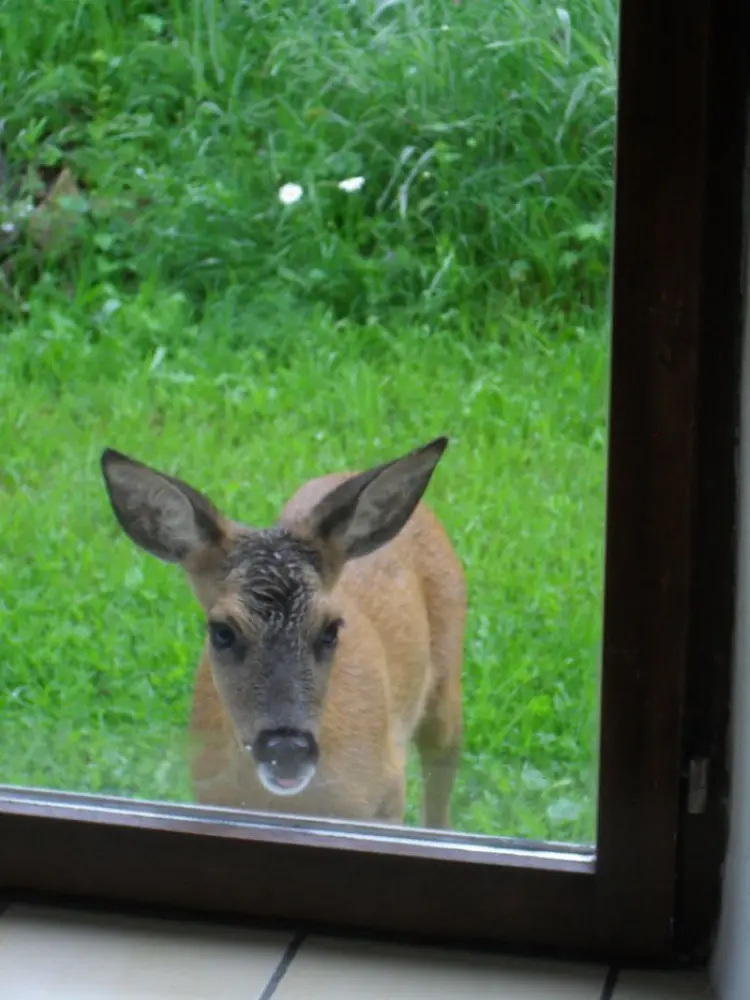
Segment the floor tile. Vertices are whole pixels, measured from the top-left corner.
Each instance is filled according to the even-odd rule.
[[[483,955],[477,955],[316,938],[308,938],[277,988],[273,1000],[392,1000],[564,1000],[599,1000],[606,970],[594,967]]]
[[[289,935],[241,929],[60,910],[11,906],[0,919],[0,997],[10,1000],[225,1000],[257,1000],[290,943]]]
[[[618,983],[613,1000],[709,1000],[713,995],[709,986],[707,974],[700,972],[655,972],[622,970],[618,978]]]

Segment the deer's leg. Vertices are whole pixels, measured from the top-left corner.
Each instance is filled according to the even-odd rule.
[[[378,806],[374,817],[376,821],[398,824],[403,824],[406,810],[406,760],[404,752],[400,749],[392,748],[385,788],[385,792]]]
[[[460,764],[462,737],[462,715],[461,662],[459,655],[458,663],[450,665],[452,669],[442,671],[442,678],[426,707],[426,712],[416,734],[416,743],[420,759],[423,781],[423,824],[429,828],[447,829],[451,827],[450,802],[456,775]]]

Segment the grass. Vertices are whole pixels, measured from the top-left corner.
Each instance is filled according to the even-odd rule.
[[[303,478],[341,467],[378,462],[444,431],[454,439],[428,496],[449,529],[467,569],[471,601],[465,672],[465,751],[454,803],[455,826],[471,832],[577,840],[593,839],[603,536],[607,365],[606,289],[610,235],[614,8],[608,0],[576,4],[568,23],[552,6],[535,2],[286,3],[108,2],[6,2],[0,9],[0,89],[9,184],[5,197],[0,386],[0,605],[10,626],[0,636],[3,781],[170,800],[190,799],[184,759],[185,724],[201,633],[200,615],[177,571],[139,553],[116,529],[99,479],[98,454],[107,443],[187,478],[237,517],[264,525]],[[65,167],[76,180],[75,194],[44,205],[51,181]],[[305,189],[297,205],[281,205],[277,188],[292,181]],[[355,174],[366,178],[361,192],[348,195],[337,182]],[[417,782],[410,785],[410,820],[416,821]],[[32,220],[47,219],[41,240]]]

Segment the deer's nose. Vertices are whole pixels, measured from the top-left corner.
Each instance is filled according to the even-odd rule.
[[[278,777],[294,777],[303,769],[317,763],[319,751],[315,739],[311,733],[287,729],[263,730],[252,744],[252,754],[257,764],[266,766]]]

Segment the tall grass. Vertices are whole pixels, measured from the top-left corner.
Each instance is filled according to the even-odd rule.
[[[0,11],[1,83],[10,165],[48,168],[66,162],[97,197],[81,202],[87,283],[172,280],[199,310],[212,294],[231,295],[273,312],[278,297],[327,306],[337,318],[386,320],[395,313],[450,323],[459,331],[479,333],[514,301],[566,313],[605,302],[609,245],[614,91],[612,0],[577,4],[568,22],[554,5],[530,0],[382,2],[323,0],[315,2],[113,2],[61,0],[54,5],[8,0]],[[302,184],[306,197],[289,209],[275,195],[285,181]],[[366,185],[355,198],[338,189],[338,180],[363,175]]]

